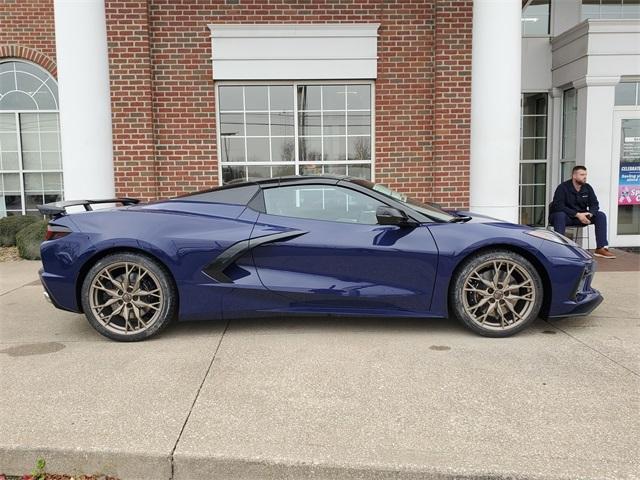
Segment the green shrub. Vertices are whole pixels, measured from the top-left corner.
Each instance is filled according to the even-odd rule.
[[[42,217],[30,216],[15,215],[2,218],[0,220],[0,246],[16,246],[16,234],[24,227],[38,221]]]
[[[16,243],[20,257],[30,260],[36,260],[40,259],[40,245],[44,239],[48,222],[45,220],[40,220],[25,227],[16,234]]]

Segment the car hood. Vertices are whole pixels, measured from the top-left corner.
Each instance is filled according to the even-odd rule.
[[[451,212],[457,215],[471,217],[471,220],[465,223],[479,223],[492,224],[497,226],[501,226],[525,230],[530,230],[534,227],[526,226],[528,225],[517,224],[486,215],[473,212],[469,211],[459,210]]]

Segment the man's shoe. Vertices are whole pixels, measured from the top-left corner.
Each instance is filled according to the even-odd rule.
[[[611,253],[608,249],[604,248],[599,248],[594,251],[594,256],[609,259],[615,259],[616,257],[615,255]]]

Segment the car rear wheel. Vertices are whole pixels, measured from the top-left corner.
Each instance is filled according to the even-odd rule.
[[[543,298],[543,289],[540,276],[533,265],[521,255],[510,251],[495,250],[481,253],[468,259],[458,271],[452,283],[450,299],[451,308],[457,318],[470,329],[482,335],[492,337],[504,337],[512,335],[524,329],[536,319],[540,311]]]
[[[157,333],[169,324],[177,310],[177,294],[170,275],[162,265],[143,255],[135,253],[117,253],[106,256],[98,261],[87,273],[82,286],[81,297],[83,309],[90,324],[101,334],[109,338],[120,341],[136,341],[145,339]]]

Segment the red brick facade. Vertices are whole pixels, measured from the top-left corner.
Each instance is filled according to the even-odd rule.
[[[117,194],[145,198],[163,197],[218,184],[214,87],[209,23],[380,23],[378,43],[378,77],[375,83],[376,150],[375,161],[376,180],[402,191],[449,206],[468,206],[469,185],[470,94],[471,82],[471,22],[472,0],[208,0],[188,1],[166,0],[106,0],[107,28],[111,77],[115,173]],[[0,9],[0,56],[19,56],[10,45],[25,47],[26,57],[55,72],[54,58],[52,3],[5,1]]]

